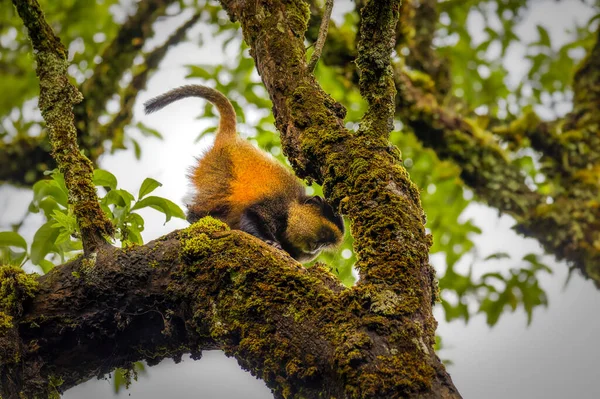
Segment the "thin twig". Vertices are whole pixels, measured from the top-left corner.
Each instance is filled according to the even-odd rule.
[[[307,67],[308,71],[312,72],[316,66],[317,63],[321,55],[326,39],[332,11],[333,7],[334,0],[326,0],[325,8],[319,31],[318,37],[316,42],[314,51]]]
[[[109,124],[103,127],[103,137],[112,138],[113,144],[113,149],[123,147],[124,133],[124,127],[130,123],[133,117],[133,106],[139,92],[145,89],[149,77],[157,68],[159,64],[164,58],[170,48],[182,42],[189,29],[196,24],[202,13],[199,11],[180,27],[160,46],[145,55],[145,59],[140,68],[135,73],[129,85],[121,94],[121,101],[120,110]]]

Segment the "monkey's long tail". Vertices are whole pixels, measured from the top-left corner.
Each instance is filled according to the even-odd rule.
[[[168,105],[178,100],[189,97],[199,97],[207,100],[216,106],[220,116],[219,126],[215,140],[215,144],[223,143],[237,139],[236,124],[236,113],[230,101],[220,92],[212,88],[200,85],[186,85],[169,91],[145,102],[144,105],[145,113],[149,114],[159,110]]]

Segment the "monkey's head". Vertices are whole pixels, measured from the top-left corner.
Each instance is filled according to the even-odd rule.
[[[296,259],[305,262],[315,258],[323,249],[337,245],[342,241],[344,233],[344,226],[342,217],[336,214],[331,206],[321,197],[316,196],[311,197],[307,197],[300,201],[292,203],[289,209],[285,237],[282,243],[283,249]]]

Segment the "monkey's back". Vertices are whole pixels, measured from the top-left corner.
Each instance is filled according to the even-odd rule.
[[[303,194],[304,190],[297,178],[275,160],[271,159],[246,141],[238,138],[234,141],[214,146],[199,159],[190,176],[196,191],[192,203],[188,205],[189,213],[188,219],[192,221],[209,214],[214,216],[226,222],[231,228],[238,228],[241,215],[250,206],[268,198],[278,198],[283,203],[289,203],[299,198]]]

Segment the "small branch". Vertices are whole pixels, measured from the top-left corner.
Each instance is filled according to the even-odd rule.
[[[72,105],[79,103],[82,99],[81,93],[70,83],[67,71],[67,51],[46,21],[37,0],[12,0],[19,14],[28,30],[33,46],[37,63],[36,72],[40,80],[40,88],[39,107],[46,122],[52,147],[52,155],[64,176],[69,195],[69,201],[73,208],[82,236],[85,255],[93,254],[99,246],[106,245],[105,237],[112,235],[113,227],[100,207],[92,179],[93,168],[91,162],[79,152]]]
[[[316,42],[314,51],[308,64],[307,69],[309,72],[313,72],[320,57],[327,37],[328,29],[330,22],[331,15],[333,7],[334,0],[326,0],[325,8],[321,22],[318,37]]]
[[[393,79],[393,70],[391,64],[391,53],[395,44],[395,35],[399,12],[400,0],[390,0],[380,1],[370,0],[361,9],[361,22],[359,31],[357,47],[358,55],[356,62],[360,72],[359,86],[361,94],[369,103],[369,107],[362,119],[359,133],[375,135],[386,139],[393,128],[394,108],[394,99],[396,92]]]
[[[113,137],[113,148],[123,148],[124,133],[124,129],[131,121],[133,117],[133,106],[140,91],[146,88],[147,81],[151,74],[158,66],[168,52],[171,47],[178,44],[184,39],[187,32],[191,27],[195,25],[202,14],[199,12],[195,14],[172,34],[162,46],[156,48],[145,56],[145,60],[140,66],[128,86],[121,95],[120,110],[108,125],[103,128],[102,137]]]

